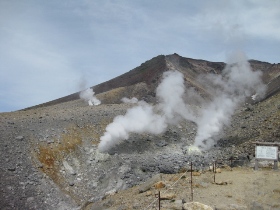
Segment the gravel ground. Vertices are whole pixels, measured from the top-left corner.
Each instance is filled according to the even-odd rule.
[[[8,113],[0,113],[0,129],[1,133],[0,150],[1,163],[0,168],[0,209],[83,209],[90,208],[92,204],[105,198],[110,192],[121,191],[142,184],[157,174],[174,174],[187,169],[191,160],[197,170],[203,171],[211,165],[214,160],[219,160],[220,165],[229,164],[228,159],[233,158],[233,166],[246,165],[255,159],[251,141],[279,141],[280,94],[256,105],[246,105],[237,111],[230,126],[224,130],[224,135],[214,148],[200,155],[188,154],[187,147],[192,144],[196,133],[196,125],[191,122],[183,122],[175,126],[170,126],[162,135],[138,134],[132,134],[128,140],[111,149],[108,154],[103,154],[96,151],[100,136],[104,133],[106,127],[116,115],[124,114],[129,107],[134,106],[127,104],[112,104],[96,106],[89,106],[81,100],[74,101],[48,107]],[[256,205],[260,204],[264,209],[274,208],[275,202],[270,203],[259,201],[256,197],[252,200],[246,200],[239,203],[235,200],[233,204],[245,205],[249,208],[256,199]],[[255,187],[266,185],[269,181],[265,182],[260,179],[259,174],[267,173],[269,177],[271,173],[262,171],[258,173],[250,172],[252,179],[261,184],[248,185],[248,190],[255,193]],[[217,204],[209,202],[218,196],[207,197],[207,189],[221,187],[222,190],[228,186],[218,186],[208,183],[210,187],[202,188],[206,192],[200,196],[208,199],[200,200],[212,206]],[[118,206],[114,199],[105,207]],[[139,207],[133,207],[126,205],[121,209],[142,209]],[[272,191],[280,188],[271,184],[267,187]],[[272,197],[279,199],[278,194],[274,193]],[[272,172],[275,176],[279,184],[279,176]],[[250,178],[244,175],[244,181]],[[234,194],[230,199],[237,199]],[[138,201],[140,207],[143,202]],[[200,197],[195,194],[196,199]]]
[[[225,210],[234,209],[243,210],[250,209],[254,210],[259,209],[280,209],[280,183],[280,175],[279,171],[274,171],[269,167],[256,171],[248,167],[237,167],[233,168],[227,167],[218,169],[215,175],[215,181],[213,171],[193,172],[193,201],[202,203],[218,210]],[[156,196],[160,190],[162,198],[168,198],[161,201],[161,209],[182,209],[184,203],[191,202],[192,200],[190,180],[190,172],[172,175],[162,174],[160,181],[154,180],[147,191],[139,194],[139,189],[142,189],[143,185],[136,186],[132,188],[107,196],[105,199],[94,204],[89,204],[87,208],[92,210],[97,209],[108,209],[112,210],[127,209],[158,209],[159,204]],[[162,188],[157,188],[159,182],[163,183]]]

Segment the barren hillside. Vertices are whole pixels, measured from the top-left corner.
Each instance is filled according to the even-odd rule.
[[[224,62],[213,62],[188,58],[183,57],[175,53],[175,54],[165,56],[161,55],[157,56],[126,73],[103,83],[91,87],[97,95],[100,94],[103,104],[121,103],[120,100],[123,96],[130,97],[145,98],[147,101],[152,102],[155,96],[155,90],[160,81],[162,73],[170,69],[175,69],[183,73],[189,86],[197,89],[202,96],[209,97],[207,91],[202,87],[205,85],[196,81],[196,77],[201,74],[220,74],[226,65]],[[259,70],[263,71],[263,81],[268,85],[267,98],[280,91],[279,83],[280,73],[280,64],[272,64],[254,60],[250,61],[251,66],[254,71]],[[29,108],[34,108],[52,105],[65,102],[79,99],[79,93],[75,93],[68,96],[64,97],[42,104]],[[110,94],[111,90],[114,94]]]
[[[125,97],[129,98],[134,97],[146,101],[143,106],[148,107],[152,106],[158,117],[162,116],[160,106],[155,107],[162,99],[157,96],[157,88],[163,80],[163,72],[170,70],[175,70],[182,73],[184,86],[195,91],[195,95],[190,97],[198,101],[193,100],[187,104],[195,112],[208,107],[200,104],[200,100],[210,101],[214,98],[212,90],[216,88],[217,84],[210,80],[198,80],[199,75],[220,75],[227,64],[186,58],[175,54],[166,56],[161,55],[142,64],[138,67],[122,75],[107,82],[92,87],[101,101],[101,105],[95,106],[90,106],[78,97],[78,93],[27,109],[8,113],[0,113],[0,156],[1,160],[0,173],[0,209],[141,209],[152,200],[154,191],[149,195],[137,193],[138,187],[144,185],[148,179],[160,173],[162,174],[167,188],[172,175],[187,171],[191,161],[195,169],[203,173],[196,183],[198,188],[194,198],[201,202],[205,202],[213,207],[224,201],[217,199],[219,189],[226,196],[224,206],[219,205],[221,209],[229,209],[229,204],[235,204],[244,209],[253,209],[257,206],[261,209],[279,209],[279,174],[270,170],[257,172],[252,172],[250,163],[254,163],[254,150],[253,141],[280,142],[280,96],[279,87],[280,64],[273,64],[257,61],[250,61],[253,71],[259,70],[263,72],[262,78],[267,86],[267,92],[262,100],[255,101],[248,97],[246,102],[239,103],[231,117],[231,122],[224,125],[217,141],[210,149],[197,154],[190,152],[188,148],[193,144],[199,130],[198,124],[191,120],[182,120],[177,123],[168,124],[163,133],[153,134],[148,132],[136,133],[131,133],[128,138],[109,148],[106,153],[102,153],[98,150],[98,146],[107,126],[114,121],[115,116],[123,116],[138,104],[125,104],[121,102],[121,98]],[[232,158],[234,167],[241,166],[247,169],[234,169],[231,187],[212,185],[205,174],[210,165],[217,160],[220,167],[227,165]],[[247,186],[253,197],[247,196],[243,197],[237,192],[241,182],[245,184],[249,174],[254,177]],[[176,200],[188,199],[187,191],[182,193],[176,189]],[[261,195],[268,194],[272,196],[261,200]],[[112,193],[120,192],[115,197],[107,196]],[[240,180],[234,180],[235,176],[240,176]],[[269,180],[275,180],[275,187]],[[264,173],[265,181],[260,180]],[[255,194],[255,187],[260,194]],[[167,205],[165,202],[166,209],[172,209]],[[180,181],[186,181],[185,177]]]

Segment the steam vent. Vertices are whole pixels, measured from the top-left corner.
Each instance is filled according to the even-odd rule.
[[[259,161],[259,171],[254,171],[255,149],[253,142],[261,142],[280,143],[280,64],[273,64],[239,57],[227,63],[206,61],[182,57],[176,53],[171,55],[160,55],[121,75],[108,81],[91,87],[83,92],[78,92],[64,97],[15,112],[0,113],[1,139],[0,144],[1,165],[0,180],[0,209],[77,209],[86,210],[109,209],[157,209],[159,192],[162,209],[188,209],[188,202],[197,201],[207,209],[280,209],[280,173],[272,169],[273,161]]]

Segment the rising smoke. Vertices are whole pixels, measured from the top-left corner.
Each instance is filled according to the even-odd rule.
[[[173,123],[177,122],[180,117],[180,113],[177,109],[185,104],[181,101],[177,102],[182,98],[182,94],[184,93],[183,76],[180,72],[176,71],[168,71],[163,74],[163,80],[157,89],[157,95],[161,101],[158,105],[154,106],[150,105],[143,101],[139,101],[137,106],[130,109],[127,112],[124,116],[118,116],[114,118],[113,122],[106,127],[106,131],[100,139],[101,141],[98,147],[99,151],[104,152],[108,151],[110,148],[124,140],[129,138],[129,133],[143,133],[145,132],[153,134],[159,134],[165,131],[167,127],[168,123],[173,122]],[[175,97],[169,97],[173,93]]]
[[[98,147],[100,152],[104,152],[120,142],[124,140],[129,138],[129,133],[142,133],[147,132],[153,134],[160,134],[166,129],[167,125],[163,116],[159,115],[154,112],[154,107],[143,101],[142,101],[137,104],[139,105],[128,110],[124,116],[118,116],[114,118],[113,122],[106,127],[106,131],[100,139],[101,141]]]
[[[212,83],[208,90],[212,97],[212,100],[205,100],[196,93],[193,88],[186,89],[185,87],[183,74],[177,71],[168,71],[163,74],[163,79],[156,90],[156,95],[158,99],[159,103],[153,106],[142,101],[138,102],[138,105],[128,110],[124,116],[118,116],[106,127],[106,131],[100,139],[101,141],[98,148],[101,152],[106,152],[112,147],[124,140],[129,138],[129,133],[144,133],[159,134],[165,131],[169,124],[176,124],[183,120],[189,120],[197,123],[197,134],[195,138],[194,145],[203,150],[211,148],[216,141],[217,136],[221,133],[223,126],[229,125],[231,117],[238,106],[245,101],[246,97],[252,96],[254,94],[260,97],[264,95],[265,91],[265,86],[261,80],[261,71],[252,71],[244,53],[238,53],[231,56],[226,67],[220,75],[209,74],[200,76],[198,80],[204,84]],[[201,108],[198,112],[188,103],[188,99],[196,99],[201,104]]]
[[[261,98],[265,95],[266,87],[261,80],[262,72],[260,71],[252,71],[249,63],[244,53],[240,52],[235,52],[229,59],[226,66],[221,75],[215,75],[209,74],[200,76],[199,80],[204,81],[212,81],[215,88],[209,90],[213,97],[211,101],[204,104],[196,121],[197,125],[197,133],[194,145],[203,149],[208,149],[215,144],[216,137],[220,134],[223,127],[230,124],[231,117],[238,106],[245,101],[246,97],[250,97],[254,94]]]
[[[88,103],[90,106],[97,105],[101,104],[100,100],[96,98],[94,94],[96,94],[93,91],[93,89],[89,88],[88,89],[81,91],[79,95],[81,99],[85,100],[84,101],[88,102]]]
[[[156,96],[158,97],[159,101],[156,107],[158,108],[165,117],[167,124],[175,124],[179,123],[183,119],[188,120],[195,121],[195,116],[193,111],[188,104],[184,101],[185,91],[184,79],[184,75],[178,71],[168,71],[163,74],[163,81],[159,85],[156,90]]]

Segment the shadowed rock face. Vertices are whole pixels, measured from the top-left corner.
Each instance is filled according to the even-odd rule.
[[[98,106],[89,106],[83,101],[79,99],[78,93],[20,111],[8,113],[0,113],[0,156],[1,160],[0,171],[0,209],[70,209],[81,208],[90,202],[102,199],[106,192],[112,192],[127,188],[143,182],[158,173],[175,173],[186,168],[189,162],[193,161],[196,168],[203,168],[217,158],[225,162],[232,157],[242,160],[249,155],[251,159],[255,151],[251,141],[279,141],[280,124],[279,64],[272,64],[256,61],[251,61],[252,68],[255,70],[259,69],[263,71],[263,79],[268,87],[266,99],[258,103],[246,104],[237,110],[233,117],[231,125],[223,130],[224,134],[216,146],[201,155],[193,155],[188,153],[187,147],[193,143],[197,129],[196,124],[186,121],[168,127],[164,133],[159,135],[143,134],[131,134],[127,140],[110,149],[107,154],[99,153],[97,147],[107,125],[112,122],[115,116],[124,115],[134,104],[121,104],[120,99],[124,97],[136,97],[151,103],[156,103],[155,90],[159,83],[163,72],[171,69],[175,69],[183,73],[186,86],[195,88],[203,98],[212,98],[206,87],[212,84],[203,84],[195,79],[199,74],[220,74],[226,64],[218,62],[211,62],[186,58],[174,54],[166,56],[158,56],[142,64],[138,67],[120,76],[109,81],[93,87],[96,95],[103,103]]]

